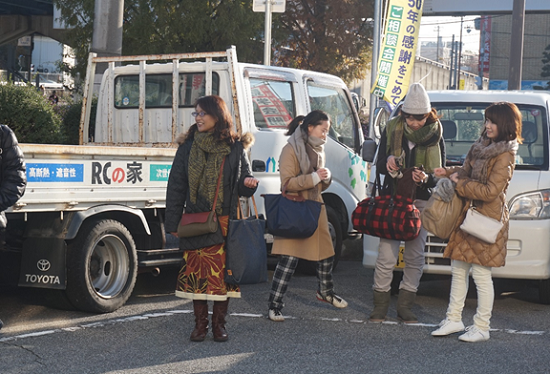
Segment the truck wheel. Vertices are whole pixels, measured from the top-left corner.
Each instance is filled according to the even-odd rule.
[[[102,313],[112,312],[123,306],[130,296],[136,282],[137,270],[137,254],[134,241],[128,229],[117,220],[103,220],[87,222],[82,226],[79,233],[73,242],[68,246],[67,259],[67,286],[66,291],[68,299],[78,309],[89,312]]]
[[[343,240],[342,227],[335,209],[327,205],[326,207],[327,211],[329,231],[330,233],[335,253],[333,263],[333,270],[335,270],[340,258],[342,251],[343,244]],[[316,269],[317,263],[313,261],[300,260],[298,266],[298,271],[306,275],[316,275]]]
[[[541,280],[539,283],[539,302],[542,304],[549,305],[550,303],[550,279],[545,279],[547,280]]]

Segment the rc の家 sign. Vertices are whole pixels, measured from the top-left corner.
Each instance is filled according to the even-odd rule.
[[[381,48],[380,56],[378,64],[378,73],[375,85],[372,89],[372,93],[393,105],[397,105],[407,93],[415,59],[415,55],[418,44],[418,38],[422,13],[423,0],[390,0],[384,39]]]

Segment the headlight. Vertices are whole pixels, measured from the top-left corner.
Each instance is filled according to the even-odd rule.
[[[550,218],[550,190],[543,190],[541,191],[529,193],[516,196],[510,205],[510,219],[546,219]]]

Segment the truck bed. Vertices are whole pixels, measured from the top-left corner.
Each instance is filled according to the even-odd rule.
[[[25,195],[19,202],[8,210],[14,212],[69,211],[85,210],[100,203],[121,204],[137,208],[165,208],[166,186],[176,148],[150,148],[103,146],[20,144],[26,158],[28,183]]]

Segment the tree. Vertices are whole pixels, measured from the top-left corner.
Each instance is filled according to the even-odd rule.
[[[185,0],[124,0],[123,55],[211,51],[225,50],[229,45],[236,45],[240,62],[262,63],[263,49],[264,13],[253,13],[251,0]],[[288,0],[285,13],[273,17],[274,60],[277,65],[308,69],[335,74],[348,81],[354,78],[363,78],[371,57],[372,32],[368,18],[372,16],[373,0]],[[69,36],[76,51],[78,64],[77,70],[83,77],[92,33],[92,24],[94,9],[94,0],[65,0],[56,2],[61,11],[61,20],[71,27]]]
[[[122,55],[217,51],[224,50],[230,45],[236,45],[240,61],[261,62],[263,46],[260,42],[259,34],[263,28],[263,14],[252,12],[252,0],[183,1],[179,0],[124,0]],[[84,75],[93,29],[94,9],[94,0],[64,0],[56,3],[61,12],[61,18],[70,28],[68,37],[76,53],[78,66],[72,71]]]
[[[550,45],[548,45],[543,52],[544,59],[543,57],[542,62],[544,64],[542,68],[541,77],[550,77]]]
[[[279,29],[273,33],[276,39],[276,50],[274,54],[277,64],[283,66],[289,66],[334,74],[349,82],[354,79],[363,79],[371,61],[373,0],[288,0],[286,7],[286,11],[277,18]]]

